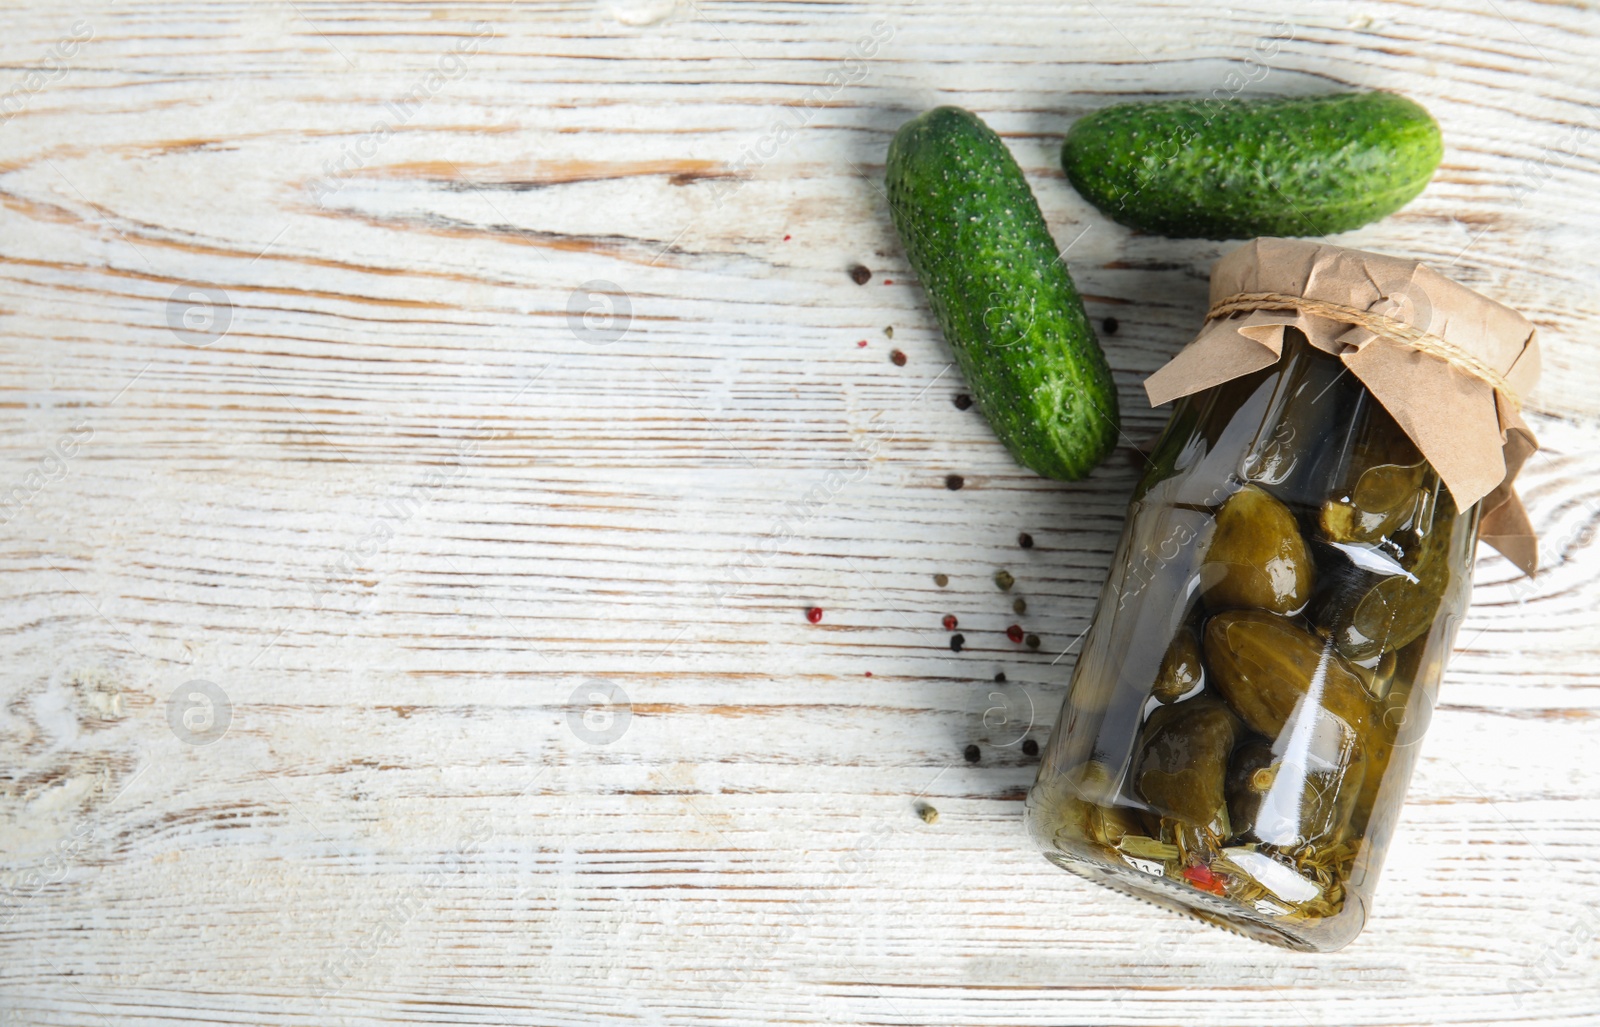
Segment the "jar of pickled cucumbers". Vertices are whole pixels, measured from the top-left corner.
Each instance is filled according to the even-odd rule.
[[[1365,924],[1383,858],[1469,594],[1479,536],[1531,573],[1536,545],[1510,483],[1535,444],[1516,410],[1539,370],[1533,328],[1516,313],[1413,262],[1299,241],[1258,239],[1220,261],[1212,273],[1212,307],[1201,335],[1146,384],[1154,402],[1177,398],[1169,424],[1149,459],[1026,809],[1030,830],[1050,861],[1085,877],[1259,939],[1299,949],[1332,950],[1350,942]]]

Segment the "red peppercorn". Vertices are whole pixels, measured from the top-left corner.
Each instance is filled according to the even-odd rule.
[[[896,366],[905,366],[907,359],[906,355],[901,350],[896,349],[891,352],[890,357],[892,363]]]
[[[1013,624],[1006,629],[1006,634],[1009,640],[1014,643],[1022,643],[1024,636],[1023,630],[1019,625]]]
[[[811,607],[806,612],[806,617],[809,622],[813,624],[820,623],[823,617],[823,611],[821,607]]]
[[[1204,891],[1221,896],[1226,894],[1225,881],[1204,865],[1196,865],[1185,868],[1182,872],[1182,876],[1197,888]]]
[[[953,631],[957,626],[958,621],[955,615],[948,614],[943,617],[943,626],[946,631]]]

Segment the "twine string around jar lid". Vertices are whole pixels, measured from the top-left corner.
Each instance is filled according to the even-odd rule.
[[[1521,398],[1501,372],[1474,354],[1441,337],[1389,316],[1333,302],[1273,292],[1236,293],[1212,306],[1207,315],[1208,320],[1227,316],[1235,313],[1262,310],[1295,310],[1364,328],[1376,335],[1441,360],[1494,388],[1514,406],[1521,408]]]

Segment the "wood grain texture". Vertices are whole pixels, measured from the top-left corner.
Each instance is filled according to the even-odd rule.
[[[1597,1024],[1600,1016],[1600,580],[1600,366],[1592,356],[1600,274],[1600,25],[1593,4],[1497,0],[1279,5],[704,2],[121,2],[8,5],[0,46],[0,566],[8,591],[0,610],[0,1025],[113,1024]],[[1320,957],[1279,952],[1157,911],[1053,870],[1021,833],[1021,800],[1035,769],[1020,743],[1048,735],[1135,479],[1135,448],[1162,425],[1137,388],[1199,325],[1208,266],[1226,246],[1131,235],[1090,210],[1063,181],[1054,151],[1072,119],[1112,101],[1225,92],[1261,40],[1277,48],[1246,94],[1379,86],[1412,94],[1440,117],[1448,147],[1437,181],[1403,213],[1337,241],[1422,257],[1526,312],[1541,328],[1546,369],[1529,414],[1546,448],[1522,477],[1547,568],[1530,583],[1488,550],[1367,933],[1346,952]],[[1031,179],[1093,316],[1121,321],[1107,345],[1126,413],[1124,449],[1083,485],[1048,484],[1014,467],[978,418],[951,403],[963,388],[894,237],[879,184],[888,136],[910,114],[944,101],[973,107],[1005,135]],[[1006,641],[1016,595],[1040,652]],[[957,614],[968,647],[955,655],[939,618]],[[182,716],[201,681],[215,701]]]

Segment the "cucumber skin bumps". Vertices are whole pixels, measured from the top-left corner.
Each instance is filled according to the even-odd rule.
[[[1111,375],[1078,294],[1021,171],[1001,139],[971,112],[940,106],[902,125],[888,151],[886,179],[893,220],[944,334],[989,424],[1019,463],[1050,479],[1080,480],[1108,455],[1118,438],[1118,407]]]
[[[1424,108],[1407,98],[1385,91],[1274,99],[1179,100],[1117,105],[1085,116],[1073,125],[1062,146],[1062,166],[1074,187],[1103,213],[1128,227],[1176,238],[1236,239],[1325,235],[1353,229],[1396,212],[1425,188],[1443,156],[1440,126]]]

